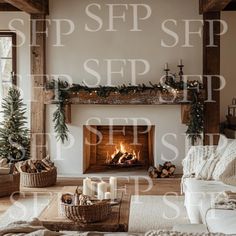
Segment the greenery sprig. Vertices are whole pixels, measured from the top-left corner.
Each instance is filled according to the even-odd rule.
[[[58,80],[56,84],[55,82],[55,88],[57,92],[57,96],[56,99],[58,103],[57,104],[57,108],[55,112],[53,114],[54,129],[55,131],[57,140],[62,142],[63,144],[67,139],[68,141],[68,133],[69,131],[65,121],[66,120],[65,115],[65,108],[66,100],[69,96],[68,89],[68,84],[69,83]]]

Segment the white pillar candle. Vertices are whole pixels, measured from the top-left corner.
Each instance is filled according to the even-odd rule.
[[[181,65],[182,67],[183,63],[181,58],[179,61],[179,65]]]
[[[105,194],[107,191],[107,184],[104,182],[100,182],[99,184],[98,182],[97,191],[97,195],[99,200],[103,200],[105,198]]]
[[[115,200],[117,197],[117,178],[115,177],[110,177],[109,184],[110,182],[110,190],[111,196],[111,200]]]
[[[110,200],[111,198],[111,193],[110,192],[106,192],[105,194],[105,198],[106,200]]]
[[[93,181],[91,183],[91,196],[94,197],[97,193],[97,183]]]
[[[91,183],[91,179],[89,178],[87,178],[83,180],[83,194],[89,196],[91,196],[91,190],[92,188]]]

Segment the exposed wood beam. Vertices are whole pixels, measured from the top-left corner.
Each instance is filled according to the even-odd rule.
[[[45,15],[32,14],[31,17],[31,57],[32,91],[31,114],[31,157],[34,159],[42,159],[45,157],[46,149],[45,145],[46,141],[45,133],[46,109],[44,103],[44,92],[46,68],[46,32],[45,34],[46,26]]]
[[[0,3],[0,11],[21,11],[19,9],[7,3]]]
[[[236,11],[236,1],[234,0],[230,2],[226,7],[225,9],[224,7],[224,11]]]
[[[232,0],[201,0],[199,1],[200,5],[200,14],[206,13],[209,12],[216,12],[223,11],[226,7]]]
[[[206,102],[204,108],[205,112],[204,117],[204,130],[205,136],[204,140],[207,145],[211,144],[217,145],[219,136],[220,128],[220,90],[219,92],[220,84],[220,79],[216,76],[220,74],[220,32],[221,29],[219,19],[220,21],[220,12],[210,12],[208,13],[204,13],[203,17],[204,21],[203,34],[203,66],[204,82],[204,86],[206,90],[207,97],[212,94],[212,102]],[[211,34],[212,33],[209,26],[209,20],[216,20],[214,24],[214,46],[209,46]],[[212,79],[212,83],[210,87],[209,86],[207,78],[207,75],[213,75]]]
[[[48,0],[5,0],[5,2],[10,4],[15,7],[21,10],[30,14],[48,14]]]

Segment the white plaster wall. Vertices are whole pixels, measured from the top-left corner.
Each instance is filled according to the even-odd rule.
[[[17,63],[18,85],[21,91],[22,96],[24,100],[24,102],[27,106],[27,112],[26,114],[28,118],[28,127],[30,120],[30,105],[31,91],[30,70],[30,22],[29,20],[30,18],[28,14],[20,12],[0,12],[0,30],[10,30],[9,25],[13,26],[16,29],[12,31],[14,31],[18,34],[17,37],[17,44],[19,45],[17,48]],[[2,119],[2,115],[0,112],[0,119]],[[24,34],[24,40],[22,37]]]
[[[191,42],[194,46],[190,48],[181,47],[184,43],[184,24],[183,19],[202,19],[198,12],[198,0],[142,0],[137,3],[148,4],[152,10],[152,14],[151,18],[140,23],[141,32],[130,32],[133,17],[130,8],[126,13],[126,21],[125,23],[118,19],[115,23],[118,32],[107,32],[108,22],[108,13],[105,3],[123,3],[125,1],[105,0],[101,1],[81,0],[69,0],[50,0],[50,14],[49,19],[70,19],[75,25],[75,30],[70,36],[63,36],[62,41],[65,47],[59,47],[53,46],[56,41],[56,31],[55,22],[51,23],[47,48],[47,70],[49,74],[67,74],[73,78],[73,82],[80,83],[84,80],[90,84],[96,82],[95,78],[86,72],[83,67],[83,63],[88,59],[93,58],[99,59],[100,65],[92,67],[101,75],[102,80],[101,84],[106,84],[107,80],[106,69],[104,59],[134,59],[141,58],[149,61],[151,68],[149,73],[138,78],[138,83],[158,82],[163,73],[163,68],[165,63],[169,61],[172,72],[177,72],[177,63],[180,58],[184,60],[186,74],[202,74],[202,40],[196,35],[191,36]],[[55,106],[47,106],[48,117],[47,129],[50,137],[48,139],[49,152],[59,169],[59,174],[66,175],[80,175],[83,169],[82,164],[83,149],[82,144],[82,126],[92,117],[97,117],[101,119],[103,124],[107,124],[106,117],[124,117],[128,118],[137,117],[148,118],[156,127],[156,134],[155,159],[156,163],[162,163],[161,157],[162,153],[166,158],[171,160],[174,156],[173,151],[166,147],[161,143],[161,137],[167,133],[172,133],[176,134],[176,139],[172,137],[168,139],[171,144],[176,146],[179,151],[177,158],[174,162],[181,170],[181,161],[185,155],[185,144],[183,135],[186,130],[186,126],[181,124],[180,106],[77,106],[73,106],[72,113],[73,123],[69,126],[70,132],[74,139],[72,146],[57,144],[53,134],[52,114],[55,109]],[[165,40],[169,43],[173,43],[173,39],[162,31],[160,23],[169,18],[177,20],[177,27],[170,23],[169,27],[179,34],[180,40],[179,44],[173,48],[163,48],[161,45],[161,39]],[[85,10],[87,5],[95,2],[101,5],[101,11],[92,10],[103,20],[104,26],[99,32],[94,33],[85,31],[85,23],[90,27],[97,28],[97,23],[86,15]],[[114,84],[129,83],[131,76],[130,67],[124,69],[124,76],[122,79],[120,75],[114,75],[113,80]],[[68,23],[63,23],[62,32],[68,32]],[[201,24],[197,23],[192,25],[191,30],[195,30],[199,28]],[[114,14],[122,14],[121,10],[116,10]],[[132,0],[129,0],[124,3],[134,3]],[[146,12],[141,10],[141,15],[144,16]],[[116,70],[120,69],[120,65],[113,68]],[[138,67],[138,71],[144,69]]]
[[[236,39],[236,29],[235,25],[236,19],[236,12],[222,12],[222,19],[226,21],[228,25],[228,31],[221,39],[221,74],[225,77],[226,81],[226,86],[221,92],[221,121],[225,121],[226,119],[225,115],[226,116],[228,109],[227,109],[229,104],[231,104],[233,96],[234,97],[236,97],[236,72],[235,68],[236,54],[236,47],[235,43]]]

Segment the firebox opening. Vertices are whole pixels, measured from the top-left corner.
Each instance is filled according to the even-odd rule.
[[[92,173],[112,171],[119,171],[126,170],[131,171],[134,169],[147,170],[149,166],[154,164],[153,150],[154,136],[154,126],[84,126],[84,173]]]

